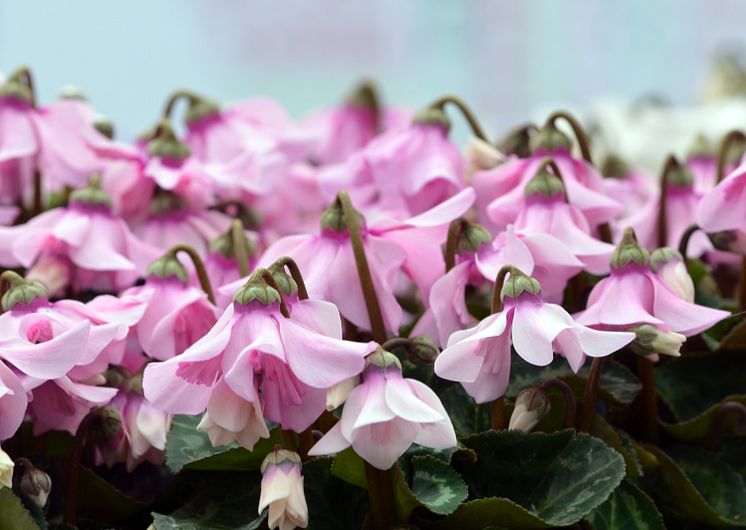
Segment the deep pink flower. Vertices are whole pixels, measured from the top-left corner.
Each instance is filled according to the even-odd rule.
[[[598,331],[578,324],[561,306],[544,302],[539,295],[540,289],[539,284],[535,279],[527,277],[515,270],[506,280],[501,294],[504,306],[503,310],[484,319],[475,327],[453,333],[448,340],[447,346],[438,357],[435,364],[435,372],[439,377],[461,382],[468,393],[479,403],[492,401],[505,393],[509,381],[512,346],[520,357],[529,363],[538,366],[545,366],[551,363],[556,352],[564,356],[575,373],[579,370],[587,355],[594,357],[604,357],[616,351],[634,340],[635,333]]]
[[[235,294],[235,302],[229,306],[215,325],[205,336],[182,354],[165,362],[147,365],[144,380],[145,396],[158,407],[173,413],[198,414],[207,408],[211,421],[235,433],[244,431],[235,424],[230,428],[225,424],[233,413],[247,422],[251,421],[252,405],[260,400],[266,417],[290,429],[302,432],[324,411],[326,389],[360,372],[364,364],[363,357],[373,349],[375,343],[361,344],[342,340],[341,318],[332,304],[318,300],[304,300],[293,304],[290,319],[281,315],[278,303],[281,295],[274,289],[253,280]]]
[[[369,364],[363,373],[361,384],[355,387],[346,400],[340,421],[309,451],[309,455],[324,455],[340,452],[352,445],[356,453],[373,466],[383,470],[391,468],[401,455],[414,443],[428,447],[439,449],[454,447],[457,443],[455,433],[449,417],[438,397],[428,386],[414,379],[406,379],[402,376],[400,363],[394,355],[379,349],[368,357]]]

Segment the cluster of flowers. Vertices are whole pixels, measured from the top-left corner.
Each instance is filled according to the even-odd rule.
[[[343,406],[340,419],[302,456],[332,454],[350,446],[374,468],[389,469],[413,442],[438,449],[456,446],[455,430],[437,395],[424,383],[404,377],[390,341],[407,328],[423,350],[443,348],[433,366],[438,377],[460,382],[479,404],[501,399],[509,381],[512,349],[529,364],[545,366],[559,353],[578,372],[587,357],[604,357],[631,343],[645,355],[677,355],[682,342],[731,314],[694,304],[694,287],[676,245],[690,235],[689,256],[732,265],[732,251],[746,252],[746,164],[717,183],[717,157],[699,151],[685,161],[669,160],[661,189],[639,172],[615,166],[614,178],[603,178],[592,164],[583,134],[568,114],[553,114],[542,128],[517,130],[497,147],[490,144],[462,101],[445,96],[417,113],[381,106],[372,87],[363,84],[345,103],[295,122],[271,99],[255,99],[225,107],[190,92],[178,91],[169,99],[161,119],[132,145],[114,142],[112,127],[77,93],[40,107],[28,69],[20,69],[0,83],[0,266],[4,267],[0,324],[0,442],[13,436],[26,419],[37,435],[53,429],[76,433],[88,415],[103,408],[120,419],[118,430],[95,449],[98,463],[161,463],[172,414],[203,415],[199,426],[216,446],[236,441],[248,449],[269,435],[268,422],[302,435],[318,425],[319,417]],[[299,455],[279,448],[267,457],[260,510],[268,506],[270,528],[307,525]],[[451,103],[464,111],[476,135],[464,153],[449,137],[450,122],[445,110]],[[584,273],[599,276],[585,308],[570,307],[573,291],[583,288]],[[487,301],[493,291],[491,314],[478,322],[467,308],[467,300]],[[170,118],[177,102],[186,102],[185,132],[179,135]],[[565,119],[576,129],[583,157],[574,155],[571,139],[555,123]],[[694,223],[704,231],[691,234]]]

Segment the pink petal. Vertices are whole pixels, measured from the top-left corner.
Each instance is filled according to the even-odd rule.
[[[402,378],[392,377],[387,379],[385,390],[385,396],[386,404],[391,411],[397,416],[405,420],[418,423],[435,422],[443,420],[444,416],[438,411],[434,410],[427,404],[418,398],[413,389],[414,383],[410,384],[413,380],[405,380]]]
[[[4,363],[0,361],[0,441],[5,440],[13,436],[21,425],[25,415],[28,402],[27,394],[18,378]]]
[[[337,453],[343,451],[352,444],[349,441],[345,439],[341,432],[341,423],[337,422],[309,451],[309,456],[319,456]]]
[[[417,426],[409,422],[397,418],[393,420],[362,427],[355,432],[352,445],[356,453],[373,466],[382,470],[390,469],[398,459],[410,446],[418,436],[419,430]]]
[[[654,297],[654,315],[659,318],[673,331],[688,336],[693,336],[709,328],[718,322],[731,316],[730,312],[716,309],[688,302],[680,298],[674,293],[657,278],[652,278]]]

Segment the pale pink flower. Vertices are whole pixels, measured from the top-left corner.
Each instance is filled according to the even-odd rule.
[[[383,470],[391,468],[398,459],[413,443],[437,449],[452,448],[458,443],[449,417],[436,394],[426,385],[416,380],[403,378],[398,358],[380,349],[368,357],[368,366],[363,373],[361,383],[352,390],[345,403],[340,421],[309,451],[309,455],[322,455],[336,453],[352,446],[356,453],[373,466]]]
[[[539,295],[540,287],[537,281],[514,270],[506,280],[501,293],[504,306],[503,310],[487,317],[473,328],[453,333],[448,340],[447,345],[435,361],[435,373],[442,378],[461,382],[467,392],[479,403],[489,402],[505,394],[509,380],[511,359],[511,345],[523,360],[537,366],[545,366],[551,363],[556,352],[564,356],[575,373],[581,368],[586,356],[601,357],[609,355],[631,342],[635,337],[634,333],[620,332],[603,332],[580,325],[561,306],[544,302]]]
[[[261,470],[263,475],[261,483],[261,491],[258,508],[260,514],[268,507],[269,511],[267,524],[270,529],[291,530],[295,528],[306,528],[308,524],[308,511],[304,491],[304,480],[301,474],[301,460],[297,453],[277,448],[274,452],[268,454],[262,463]]]
[[[719,247],[746,255],[746,163],[742,163],[721,182],[701,199],[696,212],[697,223],[702,229],[711,234],[715,234],[720,241]]]

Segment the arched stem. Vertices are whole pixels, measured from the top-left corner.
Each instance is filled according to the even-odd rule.
[[[31,97],[31,106],[36,108],[36,96],[34,79],[30,69],[28,66],[21,66],[12,72],[8,77],[8,79],[17,79],[25,84],[29,90]]]
[[[746,135],[742,132],[738,130],[733,130],[726,134],[720,144],[718,155],[717,163],[716,184],[721,182],[725,175],[725,171],[728,160],[728,156],[732,147],[740,143],[746,143]]]
[[[192,91],[184,89],[180,89],[173,92],[169,97],[164,107],[162,118],[169,119],[177,102],[182,99],[186,100],[191,104],[192,104],[201,99],[201,96]]]
[[[552,113],[547,120],[547,123],[554,125],[557,119],[562,119],[568,123],[572,129],[578,143],[582,156],[589,164],[593,163],[588,139],[584,129],[578,120],[573,115],[568,112],[563,110],[559,110]]]
[[[478,138],[489,143],[489,140],[487,136],[472,111],[461,98],[454,95],[444,95],[433,102],[430,106],[432,108],[437,108],[443,110],[446,104],[452,104],[458,108],[468,123],[474,135]]]
[[[735,401],[726,401],[719,406],[717,410],[710,426],[709,437],[709,447],[713,449],[722,437],[726,422],[729,417],[738,416],[738,424],[746,424],[746,406],[739,402]]]
[[[290,316],[289,311],[285,302],[283,294],[276,282],[270,271],[266,269],[257,269],[254,274],[257,274],[266,284],[275,289],[278,293],[280,297],[280,310],[283,316],[287,318]]]
[[[309,296],[307,288],[299,267],[295,261],[290,256],[284,256],[275,261],[274,265],[287,268],[291,276],[296,283],[298,288],[298,300],[304,300],[309,298]]]
[[[344,220],[349,236],[364,298],[374,340],[380,344],[386,341],[387,335],[383,318],[365,251],[361,230],[360,221],[347,192],[341,191],[337,196],[337,200],[342,210]]]
[[[201,258],[195,249],[189,245],[185,244],[177,244],[170,249],[168,253],[175,258],[179,252],[184,252],[189,256],[194,266],[202,289],[205,293],[209,301],[214,305],[216,302],[213,289],[203,262]]]
[[[678,247],[679,252],[685,261],[687,259],[688,248],[689,242],[693,234],[700,230],[699,226],[695,224],[688,227],[684,232],[681,237]]]
[[[543,382],[540,386],[541,389],[547,392],[552,389],[558,390],[563,396],[565,407],[565,411],[563,423],[563,428],[571,428],[575,426],[577,405],[574,393],[567,383],[560,379],[555,378]]]
[[[239,272],[242,278],[249,274],[249,253],[246,241],[246,237],[244,232],[243,223],[237,219],[233,219],[231,226],[231,237],[233,248],[235,258]]]
[[[668,229],[667,214],[667,197],[669,185],[669,175],[672,170],[681,166],[674,155],[669,155],[664,164],[661,174],[659,184],[660,188],[659,195],[659,204],[657,230],[657,245],[659,248],[667,246]]]
[[[455,265],[456,256],[458,251],[458,243],[465,224],[465,220],[461,218],[457,218],[452,221],[449,226],[445,249],[445,271],[447,272],[451,270]]]

